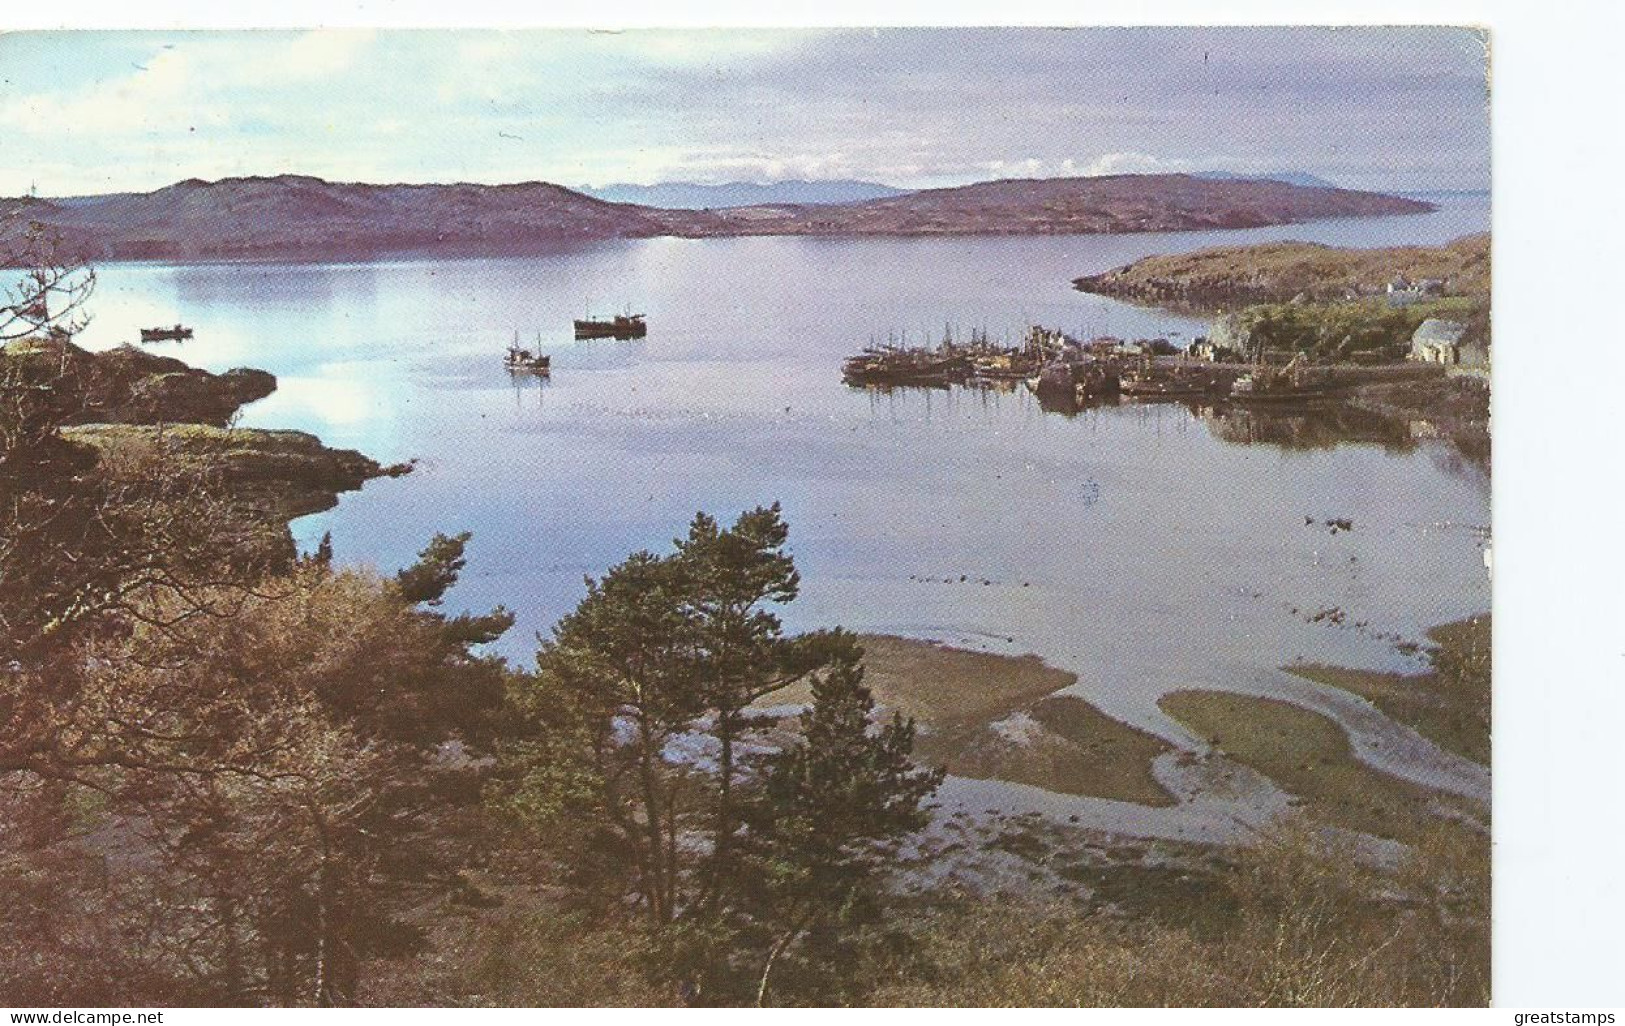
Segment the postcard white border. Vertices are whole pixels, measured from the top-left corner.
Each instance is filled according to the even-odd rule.
[[[1429,0],[1306,3],[1251,0],[1211,3],[1150,0],[1108,5],[1008,0],[998,3],[796,2],[770,6],[746,0],[711,0],[681,5],[642,0],[536,6],[492,0],[284,1],[226,6],[215,0],[84,0],[74,5],[8,4],[0,16],[3,29],[346,26],[515,27],[1194,24],[1470,24],[1491,29],[1493,72],[1496,381],[1494,403],[1495,707],[1495,1000],[1500,1007],[1625,1005],[1625,884],[1618,869],[1625,846],[1620,731],[1625,725],[1625,442],[1618,413],[1625,402],[1625,345],[1609,308],[1622,287],[1622,146],[1618,127],[1625,12],[1608,0],[1543,3]]]

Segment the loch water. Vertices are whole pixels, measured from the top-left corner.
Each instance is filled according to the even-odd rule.
[[[1237,415],[1196,406],[1127,404],[1066,415],[1043,410],[1025,390],[858,390],[841,384],[840,361],[876,338],[940,339],[945,326],[1016,340],[1030,323],[1082,334],[1189,339],[1207,330],[1203,320],[1078,293],[1069,281],[1148,254],[1286,238],[1360,246],[1441,242],[1489,227],[1484,198],[1447,198],[1433,214],[1218,232],[1145,235],[840,240],[796,238],[612,241],[505,259],[411,259],[335,264],[112,265],[102,268],[88,345],[103,348],[133,338],[137,327],[186,322],[196,340],[161,350],[215,371],[246,364],[275,372],[279,391],[244,411],[243,425],[302,429],[385,462],[416,459],[414,474],[375,482],[293,527],[306,548],[330,530],[338,557],[394,572],[437,532],[473,531],[468,567],[447,608],[510,607],[519,623],[496,650],[527,663],[538,635],[581,598],[584,582],[637,548],[665,549],[698,509],[727,518],[756,503],[782,502],[804,588],[785,616],[794,629],[828,625],[949,640],[997,652],[1034,652],[1080,676],[1079,690],[1113,713],[1157,729],[1154,696],[1177,687],[1244,686],[1297,659],[1406,670],[1418,664],[1396,641],[1422,642],[1427,627],[1489,609],[1487,471],[1407,425]],[[647,339],[574,341],[571,318],[631,309],[648,314]],[[500,359],[514,336],[553,355],[550,380],[509,376]],[[1330,532],[1326,518],[1348,518],[1353,530]]]

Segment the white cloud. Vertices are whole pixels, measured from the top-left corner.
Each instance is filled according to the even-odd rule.
[[[791,179],[815,180],[856,177],[859,173],[849,155],[841,151],[785,154],[749,153],[723,151],[709,154],[691,153],[672,154],[662,162],[645,164],[644,175],[646,181],[672,180],[678,178],[713,183],[736,181],[770,182]]]
[[[1169,174],[1193,170],[1192,161],[1162,158],[1152,154],[1137,152],[1115,152],[1102,155],[1090,162],[1082,173],[1086,176],[1097,176],[1131,174]]]
[[[19,93],[0,105],[0,124],[49,137],[64,132],[95,133],[114,139],[158,128],[224,126],[233,121],[229,97],[240,96],[243,89],[281,86],[336,77],[355,65],[374,36],[372,32],[316,30],[277,40],[273,46],[238,46],[231,40],[205,37],[165,46],[148,59],[132,65],[129,71],[72,94]]]
[[[691,31],[634,30],[621,32],[593,32],[588,37],[593,47],[614,52],[623,57],[638,57],[653,63],[677,67],[705,66],[745,62],[777,56],[816,44],[831,33],[821,30]]]
[[[0,131],[13,160],[0,170],[0,195],[37,183],[47,195],[112,188],[152,188],[183,177],[285,171],[405,180],[654,181],[856,177],[907,186],[946,185],[993,177],[1045,177],[1206,170],[1304,170],[1350,184],[1458,184],[1487,164],[1481,78],[1464,58],[1439,75],[1441,43],[1425,33],[1395,58],[1353,55],[1297,33],[1237,33],[1232,58],[1221,70],[1171,59],[1203,42],[1187,32],[1154,30],[1149,34],[1050,33],[550,32],[314,32],[182,33],[168,37],[112,33],[0,39],[9,84],[0,93]]]
[[[371,30],[314,30],[300,34],[286,45],[275,49],[255,63],[257,77],[270,80],[317,79],[336,75],[355,66],[377,35]]]
[[[223,120],[223,111],[210,111],[197,97],[195,60],[181,49],[165,49],[138,66],[131,73],[69,96],[57,96],[49,93],[19,94],[0,107],[0,123],[47,138],[66,133],[92,133],[114,137],[144,131],[157,120],[214,123]]]

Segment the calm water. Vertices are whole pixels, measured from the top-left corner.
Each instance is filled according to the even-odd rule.
[[[1204,322],[1076,293],[1068,280],[1152,253],[1286,237],[1362,245],[1442,241],[1489,226],[1487,204],[1458,201],[1436,214],[1236,232],[1103,237],[900,240],[651,240],[595,244],[536,258],[323,265],[110,266],[102,269],[90,345],[116,345],[144,325],[189,323],[198,341],[166,350],[212,370],[250,364],[278,374],[280,391],[245,411],[245,425],[301,428],[384,461],[418,458],[416,474],[370,485],[294,528],[306,545],[330,529],[340,559],[399,568],[437,531],[473,530],[469,569],[449,604],[481,609],[502,602],[520,615],[501,651],[527,661],[535,637],[582,596],[583,581],[639,547],[664,548],[699,508],[727,517],[754,503],[783,502],[806,586],[787,617],[795,627],[827,625],[957,639],[1000,651],[1034,651],[1081,675],[1081,689],[1118,714],[1156,727],[1153,697],[1167,688],[1237,684],[1298,658],[1382,666],[1408,665],[1388,635],[1419,640],[1424,627],[1489,608],[1480,532],[1490,519],[1487,481],[1432,448],[1354,442],[1306,450],[1225,440],[1249,433],[1179,406],[1126,406],[1067,417],[1043,412],[1025,392],[861,392],[839,383],[839,360],[877,335],[985,327],[1012,340],[1031,322],[1088,334],[1194,336]],[[652,332],[641,342],[571,341],[568,321],[590,308],[647,311]],[[499,360],[514,331],[554,354],[551,382],[512,381]],[[1356,530],[1334,536],[1304,520],[1351,517]],[[1305,620],[1334,605],[1347,613],[1342,626]]]

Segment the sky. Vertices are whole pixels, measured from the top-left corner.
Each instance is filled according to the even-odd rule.
[[[23,32],[0,35],[0,195],[60,196],[153,189],[185,179],[300,172],[339,181],[500,183],[540,179],[567,185],[855,178],[914,188],[1000,178],[1190,171],[1309,171],[1346,187],[1395,190],[1480,189],[1489,187],[1488,49],[1485,37],[1472,29],[1416,28],[973,29],[510,31]]]

